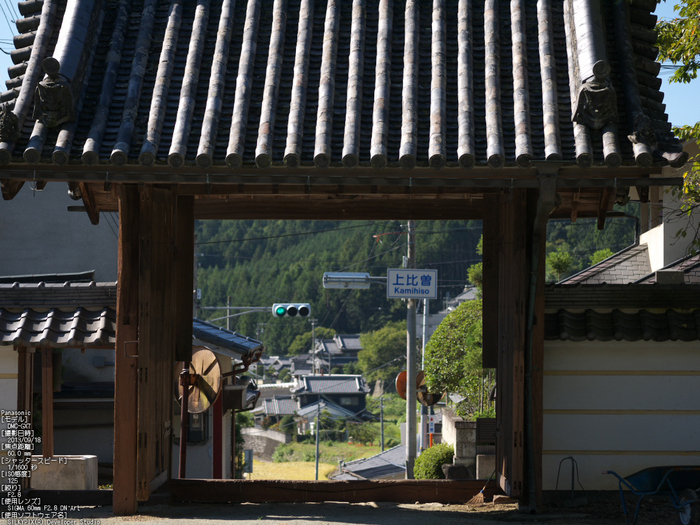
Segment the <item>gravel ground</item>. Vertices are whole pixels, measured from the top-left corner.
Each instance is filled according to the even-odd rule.
[[[215,522],[230,521],[242,525],[299,525],[303,524],[326,525],[350,525],[354,524],[385,525],[495,525],[499,524],[524,525],[543,523],[554,525],[621,525],[625,523],[620,503],[612,500],[572,509],[543,508],[540,514],[525,514],[519,511],[516,504],[486,504],[476,507],[464,505],[372,503],[350,504],[337,502],[294,504],[281,503],[271,504],[249,504],[209,505],[204,504],[170,505],[140,505],[138,515],[126,517],[113,517],[111,507],[97,508],[86,508],[70,516],[71,520],[64,520],[61,525],[112,525],[138,522],[139,525],[153,523],[172,525],[179,524],[196,525]],[[671,525],[676,523],[674,510],[668,500],[660,500],[643,504],[638,525]]]

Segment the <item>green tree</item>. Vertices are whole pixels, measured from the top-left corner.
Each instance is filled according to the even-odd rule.
[[[614,252],[608,248],[597,250],[591,257],[591,265],[595,265],[612,256]]]
[[[660,20],[656,27],[658,35],[659,61],[669,61],[678,66],[673,75],[669,78],[669,82],[688,83],[697,78],[700,65],[700,0],[683,0],[674,5],[674,9],[679,15],[671,20]],[[700,160],[696,157],[692,162],[690,169],[683,175],[684,181],[682,190],[676,192],[681,202],[681,214],[690,214],[700,206]],[[700,139],[700,122],[693,125],[686,125],[679,127],[674,127],[674,133],[683,141]],[[696,253],[700,242],[699,233],[696,227],[694,243]],[[677,236],[686,236],[688,227],[683,227],[677,232]]]
[[[482,301],[478,299],[463,303],[442,321],[426,345],[425,362],[426,383],[429,391],[437,393],[447,391],[460,395],[464,398],[457,406],[457,413],[463,417],[470,417],[478,411],[482,405],[482,396],[489,392],[492,385],[488,383],[487,375],[482,367]]]
[[[292,381],[292,377],[290,372],[288,368],[284,368],[280,370],[278,377],[279,381],[283,382],[284,383]]]
[[[557,281],[561,280],[562,276],[568,272],[572,266],[573,262],[573,258],[569,252],[561,250],[554,251],[547,256],[546,263],[557,276]]]
[[[296,336],[294,340],[288,349],[288,354],[293,356],[308,352],[312,349],[312,334],[315,335],[316,339],[328,339],[333,338],[336,334],[335,330],[323,327],[317,327],[314,334],[310,331]]]
[[[404,361],[399,361],[387,366],[383,366],[395,359],[404,356],[406,352],[406,321],[390,323],[378,330],[360,334],[360,341],[363,349],[358,353],[358,365],[366,380],[372,382],[380,380],[386,383],[393,383],[396,376],[405,366]]]

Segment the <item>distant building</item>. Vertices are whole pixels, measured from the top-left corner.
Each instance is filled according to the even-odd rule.
[[[312,375],[301,377],[297,388],[293,389],[292,393],[298,400],[300,410],[322,398],[335,404],[355,414],[365,410],[366,406],[366,396],[370,390],[364,379],[361,375]]]
[[[334,368],[338,367],[342,369],[346,364],[358,362],[358,354],[362,349],[359,334],[345,334],[347,335],[336,334],[333,338],[317,340],[312,357],[312,362],[314,369],[317,373],[329,373]]]

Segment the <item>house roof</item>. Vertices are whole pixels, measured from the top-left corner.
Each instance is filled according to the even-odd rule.
[[[700,310],[687,311],[667,310],[660,312],[653,312],[645,309],[633,312],[616,309],[604,312],[588,309],[584,311],[571,311],[563,310],[545,314],[545,340],[595,341],[641,341],[697,341],[700,337]]]
[[[700,254],[695,255],[689,255],[678,260],[664,267],[663,270],[672,270],[682,272],[684,273],[684,284],[700,284]],[[636,281],[637,284],[655,284],[657,277],[656,272],[653,272]]]
[[[278,416],[291,415],[296,413],[298,406],[296,401],[292,399],[291,395],[289,396],[275,396],[271,398],[262,399],[262,408],[264,413],[269,416],[271,415]]]
[[[580,311],[586,309],[641,309],[645,308],[670,309],[691,309],[700,308],[700,286],[689,284],[674,285],[660,284],[636,284],[614,285],[607,284],[591,285],[584,284],[580,285],[554,284],[545,286],[545,309],[550,312],[564,309]]]
[[[647,244],[634,244],[616,253],[604,260],[560,281],[559,284],[628,284],[646,276],[651,272],[651,265]]]
[[[48,167],[64,166],[64,180],[102,180],[107,172],[112,180],[165,180],[187,172],[190,183],[232,173],[248,176],[266,168],[430,167],[450,170],[486,168],[484,175],[510,178],[533,161],[558,161],[585,168],[596,165],[619,169],[683,163],[686,158],[667,121],[656,61],[654,1],[600,2],[593,0],[555,0],[550,3],[481,1],[419,1],[357,0],[351,1],[267,0],[193,2],[148,0],[78,2],[30,0],[22,3],[8,90],[0,99],[7,104],[0,127],[0,163],[6,165],[5,177],[12,177],[14,168],[52,178]],[[143,167],[127,174],[127,166]]]
[[[317,412],[319,403],[320,403],[320,411],[328,411],[333,418],[353,418],[356,416],[355,412],[346,409],[332,402],[323,399],[320,401],[315,402],[297,410],[297,415],[301,417],[314,417]]]
[[[359,375],[307,375],[301,377],[300,383],[299,387],[293,390],[293,394],[365,394],[369,392],[368,388],[363,377]]]
[[[245,355],[250,355],[264,350],[263,343],[251,338],[201,320],[196,318],[193,321],[193,336],[196,341],[200,341],[204,343],[214,351],[226,354],[233,358],[239,358]]]
[[[406,450],[404,445],[399,445],[368,458],[364,458],[348,462],[343,464],[340,474],[331,478],[334,480],[354,480],[359,478],[368,479],[377,479],[396,475],[405,472],[405,468]]]
[[[112,282],[103,283],[89,282],[72,282],[68,281],[60,282],[34,282],[23,283],[18,282],[8,283],[0,283],[0,307],[8,309],[48,309],[53,308],[64,309],[72,309],[76,307],[89,308],[116,307],[116,283]]]
[[[30,308],[24,309],[14,309],[0,308],[0,345],[61,348],[68,347],[80,348],[99,347],[114,347],[116,340],[116,311],[110,307],[92,309],[76,307],[67,309],[50,308],[39,311]]]

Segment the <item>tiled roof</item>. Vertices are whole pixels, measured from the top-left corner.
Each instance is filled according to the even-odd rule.
[[[257,352],[261,352],[264,348],[262,342],[256,340],[251,338],[195,318],[193,321],[193,334],[194,338],[208,344],[208,346],[213,346],[212,350],[229,350],[238,355],[231,357],[239,357],[239,355],[248,355]]]
[[[651,312],[645,309],[632,313],[616,309],[608,312],[601,312],[592,310],[576,311],[559,310],[555,313],[547,313],[545,317],[545,340],[599,341],[641,341],[698,341],[700,337],[700,310],[688,311],[668,310],[661,312]]]
[[[321,400],[305,406],[297,410],[297,414],[301,417],[312,417],[317,413],[319,402],[320,404],[320,412],[328,411],[333,418],[355,418],[355,413],[327,400]]]
[[[575,285],[558,284],[545,286],[545,307],[549,312],[561,309],[578,310],[589,309],[612,309],[616,308],[629,309],[657,308],[662,309],[691,309],[700,308],[700,286],[684,284],[679,285],[641,284],[611,285]]]
[[[73,308],[67,310],[54,308],[41,311],[30,309],[19,310],[0,308],[0,345],[7,345],[31,347],[75,348],[102,347],[113,347],[116,340],[116,311],[110,307],[97,308],[99,309]]]
[[[347,334],[341,335],[339,334],[334,337],[340,343],[340,347],[344,350],[357,351],[363,350],[360,341],[360,334]]]
[[[669,270],[682,271],[684,274],[684,280],[685,284],[700,284],[700,255],[690,255],[672,263],[663,268],[665,270]],[[656,284],[656,272],[647,275],[635,282],[637,283],[642,284]]]
[[[368,458],[364,458],[348,462],[343,464],[341,474],[332,478],[334,480],[354,480],[359,478],[368,479],[380,479],[386,477],[393,476],[405,471],[406,449],[404,445],[399,445]]]
[[[78,307],[89,308],[110,306],[116,308],[116,283],[74,282],[48,283],[43,282],[35,283],[16,283],[0,284],[0,307],[9,309],[16,308],[24,309],[29,308],[39,309],[54,308],[73,308]]]
[[[291,396],[275,396],[271,398],[263,399],[262,407],[265,414],[268,415],[282,416],[295,414],[297,410],[297,402],[293,400]]]
[[[559,284],[625,284],[633,282],[651,273],[651,266],[647,244],[633,245],[617,253],[595,265],[589,267],[574,275],[562,280]]]
[[[565,164],[623,166],[681,163],[685,158],[667,120],[656,62],[654,0],[603,2],[596,0],[554,0],[539,2],[500,0],[353,0],[218,0],[195,2],[163,0],[89,1],[31,0],[20,3],[25,17],[19,20],[8,90],[0,99],[9,104],[0,124],[0,163],[23,165],[65,165],[79,179],[80,165],[98,168],[132,165],[154,166],[139,173],[158,172],[158,166],[223,167],[245,175],[269,166],[395,167],[429,166],[448,169],[482,167],[517,169],[535,160],[562,160]],[[190,170],[200,181],[210,175]]]
[[[309,375],[301,377],[301,383],[299,387],[292,392],[296,394],[347,394],[368,393],[369,389],[367,386],[363,377],[359,375],[345,375],[317,376]]]

